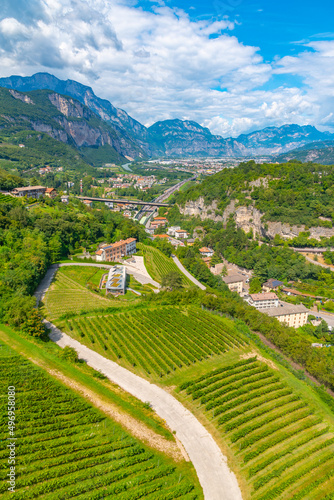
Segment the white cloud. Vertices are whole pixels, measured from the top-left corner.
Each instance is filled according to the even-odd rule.
[[[38,71],[48,71],[61,78],[70,78],[92,86],[96,94],[107,99],[145,124],[168,118],[189,118],[209,127],[216,134],[233,135],[269,125],[280,125],[284,123],[317,123],[327,128],[334,125],[334,101],[334,75],[333,71],[334,41],[311,41],[297,57],[285,57],[270,64],[264,63],[259,48],[242,44],[233,34],[234,22],[226,18],[220,21],[192,21],[184,11],[170,8],[162,1],[152,2],[151,11],[145,11],[132,0],[31,0],[26,16],[14,15],[22,9],[23,0],[3,0],[5,7],[0,15],[0,65],[2,76],[17,74],[29,75]],[[275,73],[298,75],[305,80],[304,88],[280,87],[271,90],[259,90]]]

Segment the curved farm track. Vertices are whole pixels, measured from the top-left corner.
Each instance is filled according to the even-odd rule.
[[[170,429],[174,430],[177,439],[181,442],[194,466],[204,493],[205,500],[242,500],[241,492],[235,475],[229,468],[225,457],[211,435],[192,413],[188,410],[175,398],[163,389],[138,376],[114,362],[105,358],[72,338],[49,323],[51,331],[50,338],[62,348],[68,346],[72,347],[77,351],[79,358],[85,360],[89,366],[100,371],[114,383],[137,398],[144,402],[149,402],[158,415],[165,420]],[[35,292],[37,300],[42,300],[50,285],[54,275],[59,266],[55,265],[51,267]]]

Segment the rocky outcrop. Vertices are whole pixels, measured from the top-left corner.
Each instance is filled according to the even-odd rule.
[[[54,93],[48,95],[49,99],[54,106],[63,114],[67,117],[82,118],[89,119],[92,114],[89,110],[73,99],[69,99],[59,94]]]
[[[200,216],[201,220],[208,219],[214,220],[216,222],[223,221],[223,215],[222,211],[218,209],[218,202],[213,200],[212,204],[206,205],[203,197],[201,197],[195,201],[188,201],[184,207],[179,207],[180,211],[183,215],[190,216]]]
[[[278,222],[267,222],[266,231],[265,230],[266,235],[270,238],[274,238],[277,233],[282,239],[288,239],[296,237],[302,232],[306,231],[310,233],[310,237],[320,241],[321,237],[329,238],[334,236],[334,228],[316,227],[307,228],[303,225],[298,226],[294,225],[285,224]]]
[[[39,121],[31,121],[30,123],[33,129],[34,130],[38,132],[42,132],[47,134],[53,138],[60,141],[64,143],[69,143],[69,138],[67,134],[64,130],[53,127],[49,124]]]
[[[14,90],[9,90],[9,92],[14,98],[19,100],[25,103],[30,104],[35,104],[31,98],[28,95],[24,94],[21,93]]]
[[[296,237],[302,232],[309,231],[310,237],[320,241],[321,237],[328,238],[334,236],[334,228],[316,227],[307,228],[303,225],[298,226],[296,225],[285,224],[280,222],[263,222],[262,218],[264,214],[251,205],[247,206],[238,206],[238,200],[232,200],[222,213],[218,208],[218,202],[215,200],[207,206],[203,197],[195,201],[188,201],[184,207],[179,206],[180,211],[183,215],[200,217],[201,220],[208,219],[214,220],[216,222],[223,221],[225,225],[232,214],[237,227],[243,229],[246,233],[252,230],[254,235],[261,237],[263,236],[272,239],[277,235],[284,239],[288,239]]]

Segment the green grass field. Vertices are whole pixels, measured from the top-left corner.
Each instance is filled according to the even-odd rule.
[[[167,274],[172,271],[177,272],[182,276],[183,286],[195,286],[178,268],[171,258],[169,258],[156,248],[140,243],[137,244],[138,249],[142,251],[144,258],[145,265],[149,273],[154,280],[158,282],[161,282],[163,276]]]
[[[283,379],[279,372],[270,368],[264,363],[251,358],[246,360],[239,360],[231,365],[226,365],[180,385],[179,389],[187,394],[196,405],[200,404],[200,411],[212,422],[239,462],[243,474],[248,480],[252,500],[325,499],[333,498],[334,482],[334,434],[316,406],[309,403],[302,393],[297,391]]]
[[[15,424],[16,451],[15,464],[16,480],[14,497],[20,500],[39,498],[54,500],[76,498],[91,500],[106,498],[118,500],[129,500],[143,498],[157,500],[162,498],[199,499],[204,498],[188,467],[176,466],[174,462],[144,446],[109,418],[94,408],[82,398],[53,379],[45,372],[2,343],[0,351],[0,383],[2,396],[5,400],[9,385],[15,387],[16,399]],[[2,461],[0,491],[1,498],[12,498],[13,493],[8,491],[7,474],[9,469],[7,463],[9,451],[6,446],[8,442],[8,414],[2,412],[0,438],[3,445],[0,450],[0,457]]]

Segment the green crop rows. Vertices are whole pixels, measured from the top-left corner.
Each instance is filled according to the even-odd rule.
[[[66,312],[76,312],[78,313],[83,310],[89,310],[114,306],[122,306],[122,302],[112,301],[91,292],[86,288],[59,270],[57,273],[54,281],[46,295],[44,301],[44,310],[45,314],[50,320],[54,320]]]
[[[185,286],[195,286],[178,268],[172,259],[163,254],[161,251],[156,248],[146,245],[140,243],[136,245],[143,253],[145,265],[148,271],[152,278],[158,282],[161,282],[163,276],[173,271],[179,273],[182,277],[184,287]]]
[[[3,203],[12,203],[12,204],[17,202],[18,200],[15,198],[9,195],[6,195],[2,193],[0,193],[0,204]]]
[[[53,380],[43,371],[5,347],[1,345],[0,354],[0,382],[3,406],[0,424],[0,460],[3,465],[0,471],[0,496],[4,499],[14,497],[19,500],[39,498],[54,500],[76,498],[91,500],[103,498],[111,498],[117,500],[146,498],[151,500],[180,498],[189,500],[201,497],[191,480],[168,460],[144,447],[120,427],[91,406],[82,398]],[[9,385],[15,386],[16,396],[16,465],[16,485],[14,494],[8,491],[7,475],[9,471],[7,463],[9,452],[6,446],[8,434],[8,419],[5,408],[7,389]]]
[[[207,416],[213,420],[224,436],[230,441],[232,449],[241,462],[252,487],[252,498],[259,500],[274,500],[321,499],[333,491],[334,467],[334,436],[304,399],[285,383],[278,374],[263,363],[251,358],[213,371],[193,381],[182,384],[180,388],[203,406]]]
[[[190,365],[214,355],[219,355],[230,348],[241,347],[245,342],[236,331],[231,329],[223,319],[194,307],[183,310],[175,307],[161,307],[153,309],[140,309],[109,315],[93,315],[77,317],[69,320],[59,325],[71,335],[95,350],[103,351],[103,355],[115,360],[122,358],[130,365],[139,367],[147,373],[162,376],[182,367]]]

